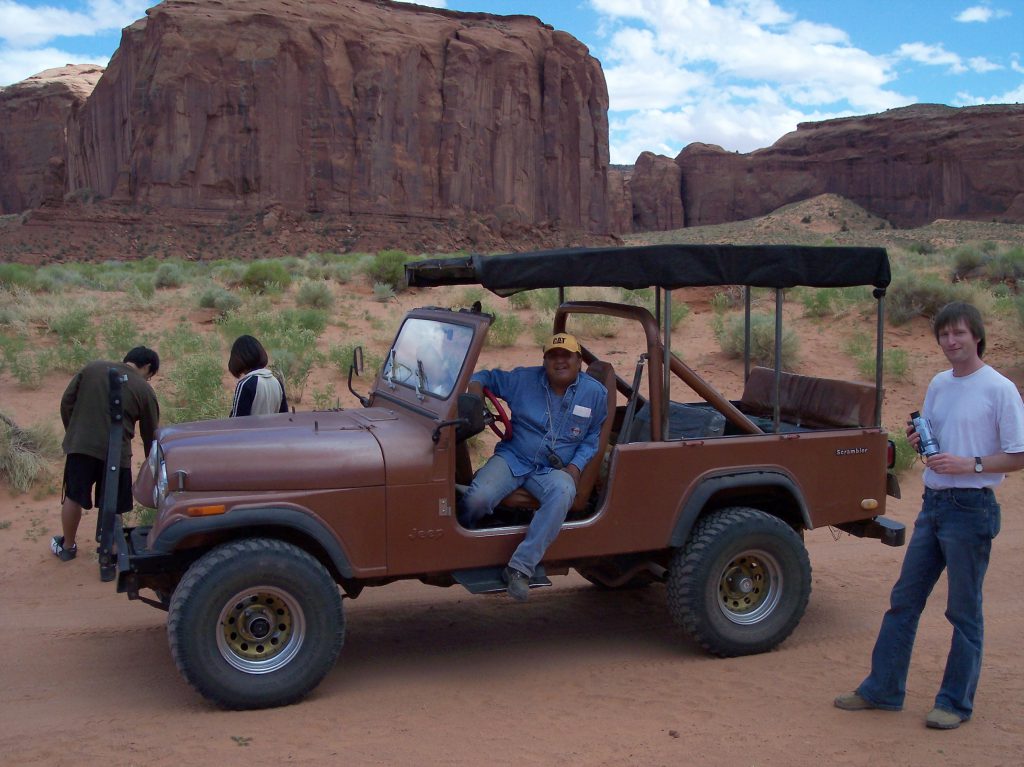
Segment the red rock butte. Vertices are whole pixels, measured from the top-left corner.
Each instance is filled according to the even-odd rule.
[[[87,102],[71,114],[67,126],[66,193],[87,190],[117,202],[179,209],[220,210],[258,209],[275,203],[311,212],[386,214],[443,219],[478,211],[531,226],[543,223],[581,231],[608,232],[607,177],[607,93],[601,66],[581,43],[531,17],[456,13],[397,3],[350,0],[339,2],[268,2],[168,0],[147,11],[147,16],[124,30],[119,48]],[[40,202],[23,195],[20,204]]]

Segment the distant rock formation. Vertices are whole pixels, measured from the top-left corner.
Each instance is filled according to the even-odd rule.
[[[545,226],[597,233],[609,232],[607,91],[600,64],[579,41],[530,17],[459,13],[379,0],[316,0],[299,4],[278,0],[202,2],[197,0],[165,0],[126,30],[104,77],[70,126],[66,190],[90,189],[117,202],[185,210],[251,211],[277,204],[311,213],[407,217],[442,222],[484,215],[498,228]]]
[[[69,65],[62,68],[46,70],[12,86],[0,88],[0,213],[15,213],[47,203],[59,202],[65,194],[65,168],[67,144],[66,128],[69,117],[85,102],[103,72],[103,68],[92,65]]]
[[[696,143],[685,147],[675,160],[682,172],[682,201],[686,226],[731,222],[760,216],[789,203],[827,193],[838,194],[902,228],[921,226],[941,218],[1024,223],[1024,104],[955,108],[937,105],[916,105],[867,116],[801,124],[770,147],[747,154],[729,153],[719,147]],[[661,185],[661,196],[669,197],[675,193],[675,180],[667,177]],[[641,203],[634,194],[634,207],[642,203],[645,214],[658,218],[650,200],[654,194]]]
[[[637,231],[670,230],[685,227],[684,208],[681,195],[682,187],[682,173],[678,164],[669,158],[644,151],[637,159],[630,181],[630,188],[632,199],[632,230]]]

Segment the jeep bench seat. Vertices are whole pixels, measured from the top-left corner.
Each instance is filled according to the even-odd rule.
[[[586,508],[591,498],[607,447],[616,412],[616,376],[611,364],[601,360],[594,360],[588,367],[586,373],[606,386],[607,392],[608,413],[600,432],[597,452],[593,458],[589,461],[581,474],[576,496],[570,512],[577,512]],[[510,508],[533,510],[539,509],[539,503],[533,495],[524,488],[518,488],[503,499],[499,505]]]
[[[838,428],[871,427],[876,425],[876,387],[855,382],[813,377],[783,372],[781,376],[780,393],[780,420],[811,428]],[[775,370],[763,367],[753,367],[737,406],[744,414],[768,418],[773,417],[775,378]]]

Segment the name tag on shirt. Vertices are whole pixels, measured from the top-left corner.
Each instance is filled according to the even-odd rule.
[[[591,415],[591,409],[588,407],[580,405],[575,405],[572,412],[572,415],[580,417],[589,418]]]

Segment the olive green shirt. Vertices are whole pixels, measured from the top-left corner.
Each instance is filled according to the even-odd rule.
[[[145,379],[135,368],[123,363],[95,361],[82,368],[71,380],[63,395],[60,408],[65,434],[62,447],[65,454],[77,453],[94,457],[102,461],[106,460],[110,424],[108,371],[112,366],[128,377],[123,386],[123,437],[120,467],[131,467],[132,452],[131,443],[138,423],[145,451],[148,455],[159,421],[159,405],[154,391]]]

